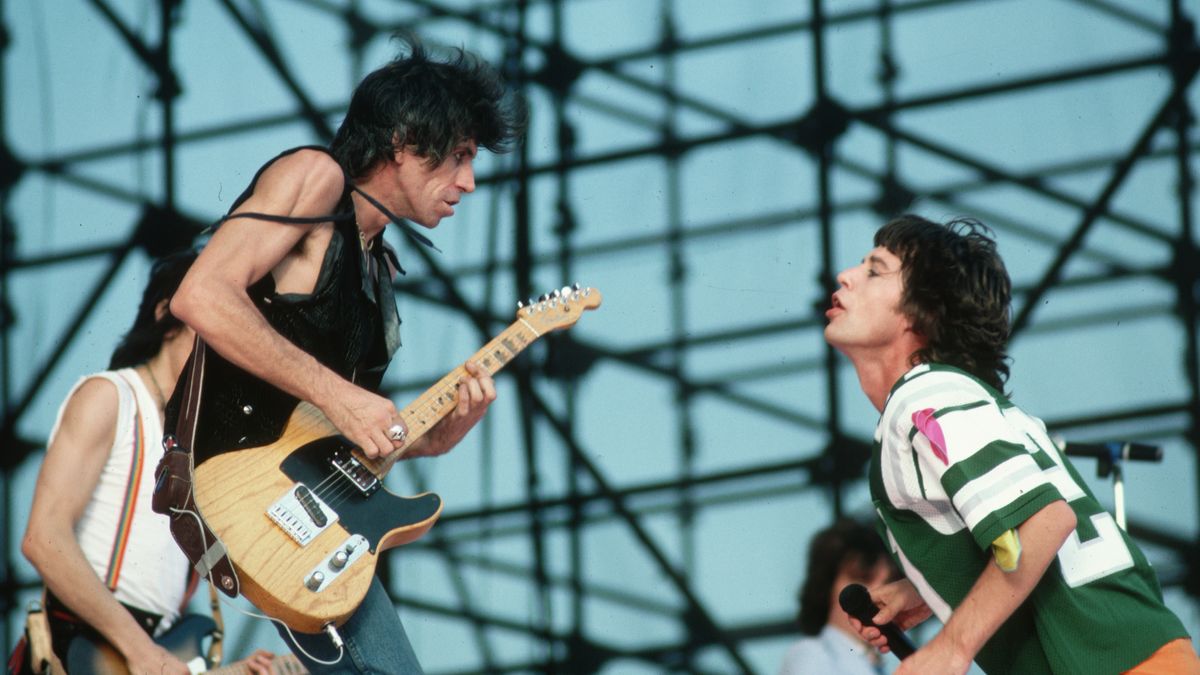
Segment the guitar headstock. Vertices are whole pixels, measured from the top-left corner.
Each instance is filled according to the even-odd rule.
[[[597,289],[575,285],[556,289],[539,297],[536,301],[531,299],[524,302],[518,302],[518,318],[524,320],[540,334],[570,327],[578,321],[583,312],[600,307],[602,296]]]

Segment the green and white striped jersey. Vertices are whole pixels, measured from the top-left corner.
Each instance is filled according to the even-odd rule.
[[[976,662],[988,673],[1120,673],[1143,661],[1168,641],[1188,635],[1179,620],[1164,606],[1157,578],[1141,551],[1102,508],[1047,434],[1043,423],[1020,410],[1000,393],[958,368],[925,363],[912,369],[892,388],[875,434],[875,447],[869,477],[873,501],[895,558],[928,605],[944,623],[991,560],[990,545],[995,539],[1055,500],[1066,500],[1075,512],[1079,523],[1031,595],[976,656]]]

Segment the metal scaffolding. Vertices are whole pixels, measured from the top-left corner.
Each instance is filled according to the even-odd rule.
[[[34,156],[17,150],[11,113],[31,92],[30,75],[5,66],[14,41],[14,3],[0,3],[0,130],[0,402],[4,410],[0,467],[7,514],[24,513],[15,501],[50,432],[27,423],[48,381],[78,377],[63,365],[131,262],[190,244],[221,209],[198,210],[181,194],[180,155],[191,147],[286,130],[311,142],[328,142],[344,105],[315,96],[297,64],[314,31],[270,18],[282,8],[340,28],[333,39],[356,76],[371,68],[371,53],[398,27],[433,36],[432,42],[473,41],[533,103],[538,121],[529,143],[477,180],[493,202],[485,257],[450,259],[410,248],[414,271],[396,284],[402,305],[441,308],[481,343],[509,320],[496,288],[531,297],[540,278],[567,279],[621,260],[662,264],[661,330],[623,339],[582,329],[555,337],[512,368],[512,420],[522,488],[496,496],[486,486],[477,504],[449,507],[432,533],[402,553],[444,571],[450,587],[440,600],[409,584],[408,562],[385,565],[380,571],[399,608],[468,634],[470,656],[435,672],[599,672],[631,664],[650,672],[770,672],[760,647],[796,633],[791,613],[774,610],[756,616],[728,607],[706,587],[704,557],[713,518],[775,503],[805,523],[789,534],[802,546],[814,529],[862,506],[860,495],[874,420],[851,419],[847,365],[821,338],[823,306],[845,257],[848,232],[913,208],[971,213],[1029,249],[1033,273],[1015,276],[1014,344],[1059,335],[1066,353],[1081,331],[1104,332],[1123,319],[1164,320],[1181,352],[1176,371],[1155,375],[1181,384],[1165,398],[1119,397],[1098,410],[1047,416],[1052,430],[1075,438],[1111,434],[1161,443],[1190,457],[1191,474],[1172,477],[1193,496],[1200,485],[1200,362],[1196,329],[1200,266],[1192,220],[1195,81],[1200,59],[1192,13],[1182,0],[1140,4],[1107,0],[1060,0],[1056,3],[1158,44],[1142,52],[1053,64],[1033,71],[973,78],[955,85],[902,87],[907,65],[895,31],[935,17],[1021,11],[1028,4],[982,0],[879,0],[848,3],[813,0],[787,20],[731,21],[728,30],[698,34],[680,28],[688,1],[656,0],[654,44],[604,51],[582,44],[564,17],[582,3],[569,0],[379,0],[159,0],[154,21],[138,26],[118,0],[73,0],[74,11],[91,13],[96,31],[117,36],[128,60],[153,78],[154,132]],[[1146,75],[1168,84],[1139,103],[1140,127],[1129,141],[1025,167],[935,132],[919,116]],[[182,121],[177,110],[188,80],[178,38],[199,6],[216,10],[234,30],[222,39],[248,44],[291,105],[269,112]],[[704,285],[696,282],[710,254],[780,236],[814,244],[813,269],[796,270],[795,312],[742,311],[719,323],[697,321]],[[792,187],[811,198],[703,221],[689,214],[694,156],[703,151],[743,150],[750,142],[801,167]],[[772,65],[795,73],[804,105],[785,118],[757,118],[683,83],[683,60],[715,53],[743,59],[758,44],[801,44],[796,62]],[[613,424],[589,385],[631,381],[660,397],[669,475],[643,474],[606,461],[616,440],[587,432]],[[113,241],[22,245],[45,224],[13,216],[19,193],[55,185],[117,203],[136,214]],[[586,223],[585,180],[632,165],[651,172],[662,185],[662,212],[651,226],[599,237]],[[1200,539],[1134,509],[1129,531],[1152,548],[1164,587],[1200,596]],[[92,270],[66,317],[42,332],[34,359],[23,353],[22,290],[43,271],[66,274],[81,264]],[[12,516],[4,523],[0,587],[7,647],[38,580],[17,568],[22,523]],[[765,425],[786,454],[748,453],[715,463],[702,447],[708,422],[725,414],[741,426]],[[870,34],[875,91],[850,97],[833,81],[830,43],[842,31]],[[653,591],[596,577],[596,531],[623,538],[656,577]],[[1170,300],[1069,311],[1047,302],[1059,292],[1101,295],[1126,282],[1166,289]],[[1176,186],[1169,217],[1128,197],[1134,173],[1146,165],[1161,166]],[[644,640],[614,639],[598,604],[641,615],[657,629]],[[129,160],[153,162],[154,185],[135,190],[94,168]],[[475,596],[478,584],[518,585],[530,600],[519,614]],[[410,371],[385,381],[398,402],[421,392],[435,377]],[[788,344],[807,347],[779,360],[720,361],[715,352],[747,353]],[[1118,238],[1172,251],[1168,261],[1095,242],[1099,228]],[[599,118],[631,132],[620,144],[598,144],[585,126]],[[1034,201],[1066,224],[998,206],[997,193]],[[416,466],[394,478],[406,488],[441,489],[445,483]],[[493,471],[502,430],[484,429],[480,476]],[[789,495],[814,494],[824,510],[802,514]],[[802,382],[807,396],[767,393],[779,382]],[[1186,522],[1200,522],[1199,498],[1177,507]],[[489,546],[508,542],[521,553],[489,554]],[[790,597],[795,585],[768,591],[775,598]],[[871,140],[844,151],[855,134]]]

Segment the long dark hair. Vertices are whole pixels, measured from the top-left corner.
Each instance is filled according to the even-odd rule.
[[[973,218],[959,218],[942,225],[914,215],[905,215],[892,220],[876,233],[874,245],[886,248],[902,260],[904,290],[900,310],[913,321],[913,330],[927,341],[927,345],[914,355],[914,361],[948,364],[966,371],[998,390],[1002,389],[1009,374],[1006,349],[1010,333],[1011,282],[988,227]]]
[[[409,52],[367,75],[354,91],[347,113],[329,149],[349,176],[360,179],[379,161],[393,157],[396,151],[408,148],[437,167],[462,141],[473,139],[479,146],[495,152],[507,151],[524,130],[528,113],[524,101],[505,88],[498,73],[489,65],[474,55],[461,49],[453,49],[446,61],[432,60],[419,40],[413,35],[401,35],[396,38],[407,44]]]
[[[172,315],[168,308],[161,318],[156,317],[156,310],[160,303],[171,298],[179,287],[186,273],[199,254],[192,248],[159,258],[154,263],[133,325],[123,337],[111,356],[109,370],[135,366],[148,360],[160,351],[166,336],[183,325],[181,321]]]
[[[818,635],[828,620],[834,583],[839,573],[845,570],[852,579],[860,581],[868,580],[874,568],[882,561],[888,560],[888,554],[881,539],[874,529],[848,518],[842,518],[815,535],[809,547],[806,577],[799,591],[799,612],[798,619],[802,632],[808,635]]]

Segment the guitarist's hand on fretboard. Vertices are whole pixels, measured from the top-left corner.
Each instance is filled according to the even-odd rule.
[[[291,654],[274,655],[270,652],[260,649],[249,657],[218,668],[196,671],[212,675],[303,675],[308,672],[295,656]]]
[[[189,675],[202,672],[211,675],[301,675],[307,671],[293,654],[274,655],[261,649],[247,658],[219,667],[210,669],[203,656],[203,640],[210,635],[214,625],[210,619],[197,615],[186,615],[163,635],[148,644],[154,649],[145,649],[127,659],[106,641],[90,639],[87,635],[75,636],[70,645],[65,666],[72,675],[157,675],[164,672],[173,675]]]
[[[428,435],[423,436],[402,453],[402,458],[442,455],[453,448],[480,420],[496,397],[495,385],[490,373],[476,363],[468,361],[464,366],[465,374],[457,386],[456,406],[451,413],[435,424]]]
[[[240,663],[245,665],[248,670],[256,675],[273,675],[274,672],[273,667],[274,654],[265,650],[259,649],[252,654]]]
[[[168,650],[153,642],[149,642],[147,647],[137,653],[130,654],[127,663],[128,670],[133,675],[155,675],[159,674],[172,675],[191,675],[191,671],[187,665]],[[120,663],[120,656],[115,656],[116,663]],[[107,669],[101,668],[96,671],[101,672]],[[75,672],[75,668],[70,672]]]

